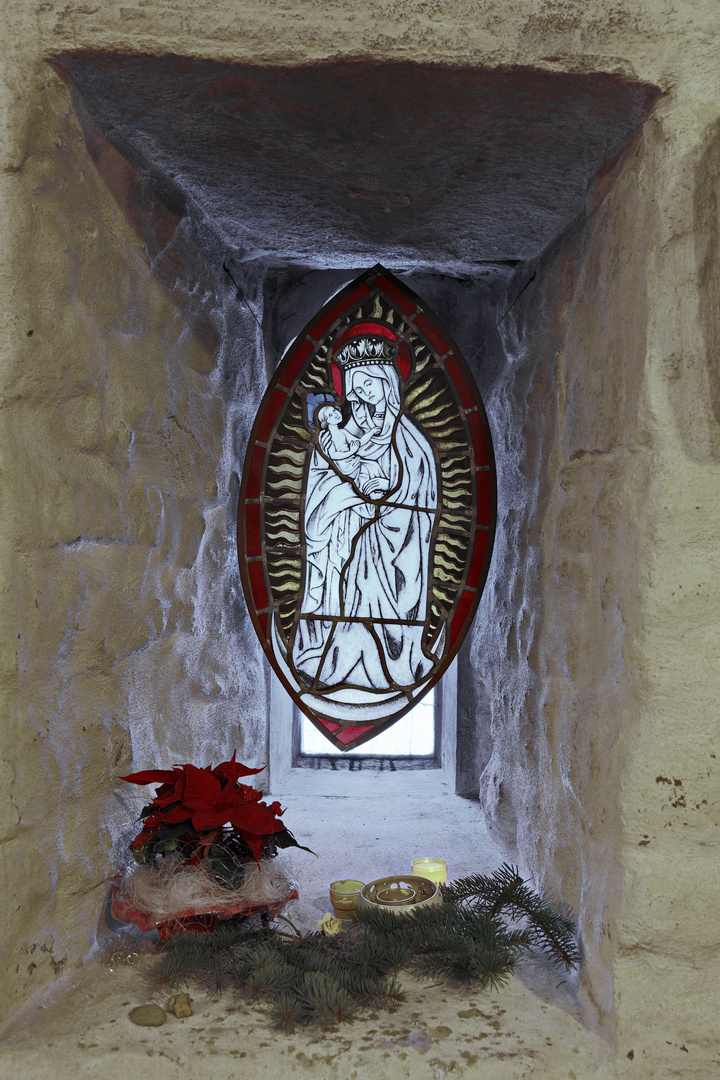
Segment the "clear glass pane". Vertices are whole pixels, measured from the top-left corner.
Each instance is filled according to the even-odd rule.
[[[435,697],[435,689],[431,689],[425,696],[412,710],[386,731],[354,750],[342,751],[335,748],[311,723],[302,713],[300,717],[301,729],[301,754],[384,756],[432,756],[435,748],[435,721],[434,717]]]

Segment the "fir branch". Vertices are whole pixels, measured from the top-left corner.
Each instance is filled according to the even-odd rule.
[[[505,952],[484,950],[475,952],[468,950],[462,951],[450,950],[446,952],[439,951],[421,958],[418,965],[418,975],[427,978],[436,978],[439,973],[455,984],[477,985],[494,991],[505,985],[513,971],[514,962]]]
[[[376,987],[371,987],[364,991],[352,991],[363,1006],[370,1009],[381,1009],[393,1011],[406,1000],[406,995],[400,986],[395,975],[379,983]]]
[[[276,921],[277,919],[286,923],[291,927],[295,934],[295,938],[301,939],[303,935],[291,921],[280,913],[275,916]]]
[[[491,876],[474,875],[451,883],[441,888],[443,898],[452,905],[466,904],[475,913],[493,918],[503,913],[514,919],[524,919],[528,925],[529,943],[543,951],[550,961],[567,969],[576,968],[579,963],[579,952],[575,938],[576,928],[574,923],[553,910],[541,897],[527,886],[514,866],[505,864]]]
[[[357,1006],[350,995],[334,980],[321,972],[306,972],[298,996],[305,1002],[315,1018],[325,1023],[337,1023],[350,1019],[356,1010]]]
[[[284,992],[269,1003],[269,1012],[271,1020],[276,1028],[290,1032],[294,1031],[297,1025],[310,1023],[314,1011],[299,994],[292,992]]]
[[[412,952],[412,947],[409,941],[390,935],[381,938],[366,934],[361,937],[352,954],[351,963],[360,967],[369,975],[376,978],[383,978],[403,967],[409,963]]]
[[[275,955],[272,959],[262,964],[256,965],[247,978],[245,984],[249,993],[271,993],[275,995],[293,990],[297,981],[297,973],[291,966],[285,963],[280,956]]]
[[[466,900],[485,899],[494,900],[505,891],[523,882],[516,868],[509,864],[503,864],[493,875],[487,876],[478,874],[459,879],[440,886],[444,901],[451,903]]]
[[[404,915],[371,908],[358,909],[353,920],[336,938],[318,933],[294,936],[263,925],[255,918],[225,924],[212,933],[179,937],[167,942],[155,976],[164,984],[173,985],[194,979],[218,993],[232,986],[265,1004],[275,1025],[287,1030],[307,1023],[335,1024],[352,1018],[358,1007],[394,1009],[405,998],[396,978],[403,969],[423,978],[496,989],[506,982],[520,957],[530,949],[540,948],[557,963],[573,966],[578,963],[573,924],[559,915],[526,886],[513,867],[505,865],[493,876],[474,875],[443,887],[445,904],[420,908]],[[521,927],[508,925],[507,920],[523,920]]]

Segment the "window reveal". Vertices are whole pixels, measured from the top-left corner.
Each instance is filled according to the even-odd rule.
[[[245,595],[261,642],[282,683],[317,729],[339,749],[359,747],[408,712],[443,675],[470,626],[487,573],[495,524],[495,475],[489,432],[478,390],[456,346],[421,300],[380,266],[373,268],[329,301],[285,354],[260,407],[246,456],[238,517],[238,551]]]

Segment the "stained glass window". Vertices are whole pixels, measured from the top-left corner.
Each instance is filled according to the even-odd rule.
[[[330,300],[288,350],[261,403],[246,455],[238,518],[238,549],[244,592],[261,642],[281,682],[316,729],[338,749],[358,748],[410,711],[442,677],[470,626],[487,573],[495,524],[495,475],[487,419],[473,378],[452,339],[419,298],[381,267],[374,267]]]

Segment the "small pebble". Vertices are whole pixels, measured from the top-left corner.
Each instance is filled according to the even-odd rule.
[[[164,1009],[158,1005],[152,1003],[136,1007],[130,1011],[129,1016],[130,1020],[135,1024],[141,1026],[155,1027],[163,1025],[166,1021],[167,1015]]]
[[[186,1018],[194,1015],[191,1005],[192,1001],[188,993],[180,993],[171,997],[168,1003],[168,1009],[178,1018]]]
[[[424,1053],[428,1051],[432,1044],[432,1039],[426,1031],[417,1031],[412,1033],[403,1041],[407,1045],[414,1046],[420,1053]]]

